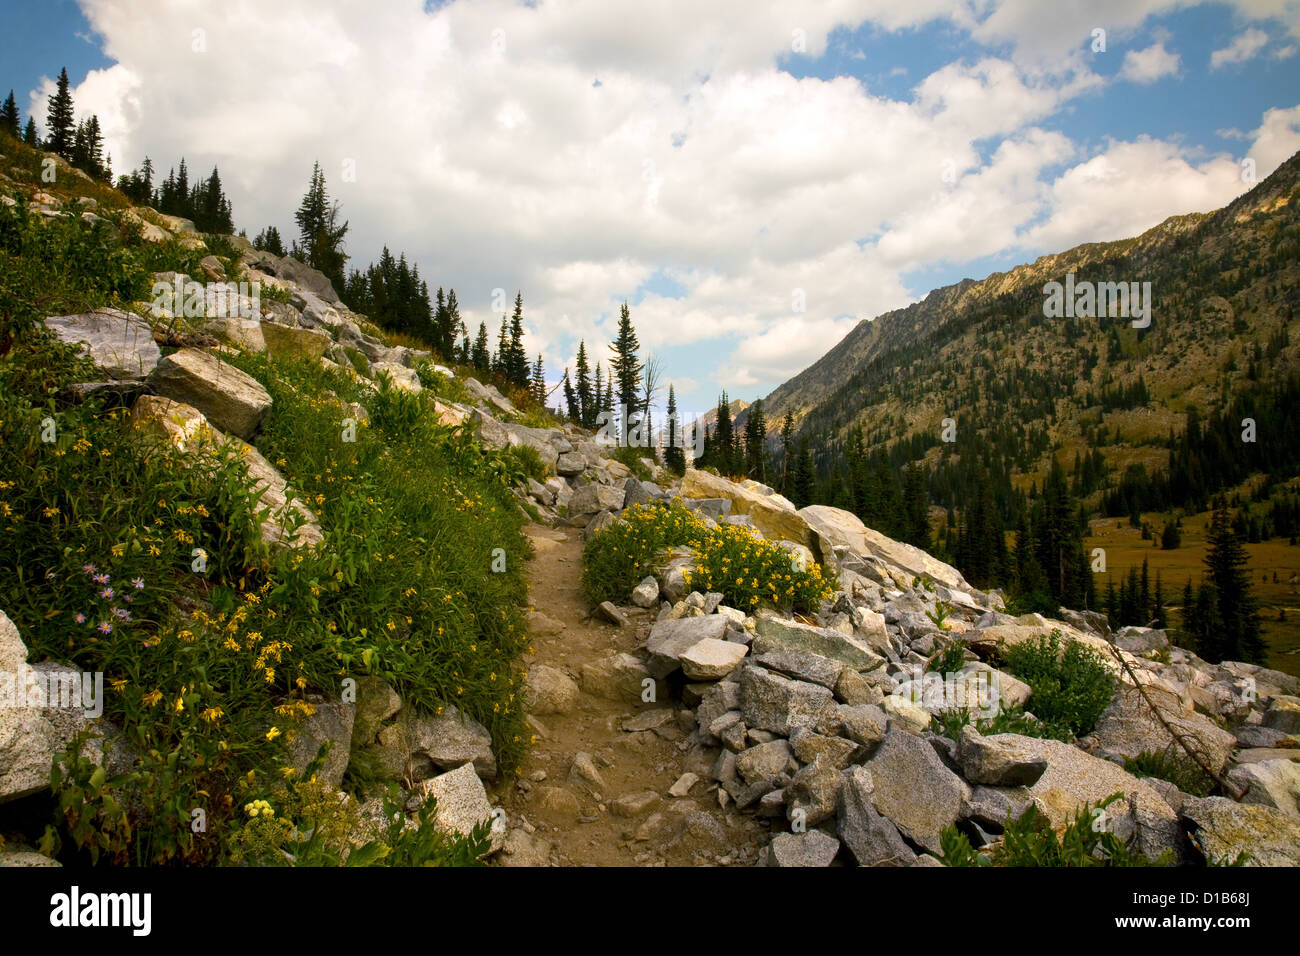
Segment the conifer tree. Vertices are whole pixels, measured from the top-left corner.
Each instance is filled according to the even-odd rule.
[[[748,410],[744,433],[745,439],[745,471],[748,476],[761,483],[766,483],[768,470],[766,444],[766,424],[762,399],[758,399]]]
[[[46,127],[47,131],[46,148],[71,162],[75,134],[73,101],[71,96],[66,68],[60,70],[55,92],[48,100]]]
[[[593,391],[589,363],[584,341],[580,340],[575,367],[576,382],[574,383],[578,412],[576,419],[583,427],[590,428],[594,427],[598,402]]]
[[[581,420],[581,411],[569,373],[567,366],[563,375],[562,386],[566,411],[570,420],[576,423]]]
[[[485,323],[481,321],[480,327],[470,352],[470,362],[477,371],[485,373],[490,372],[491,358],[488,334]]]
[[[26,145],[36,148],[39,146],[38,136],[35,123],[33,118],[29,116],[23,135],[23,140]]]
[[[529,365],[523,343],[524,333],[522,315],[522,292],[517,292],[514,308],[510,321],[509,339],[504,367],[504,375],[511,384],[521,387],[528,387],[530,378]]]
[[[797,507],[801,508],[813,503],[815,475],[809,448],[807,435],[800,438],[792,479],[792,490],[793,500]]]
[[[1236,660],[1263,664],[1265,652],[1257,601],[1252,591],[1247,569],[1248,556],[1238,536],[1233,530],[1225,500],[1220,498],[1213,513],[1207,538],[1208,550],[1204,561],[1210,580],[1201,590],[1213,589],[1216,609],[1205,634],[1213,636],[1201,653],[1209,661]]]
[[[681,423],[677,420],[678,412],[674,388],[670,383],[668,395],[667,414],[668,418],[667,435],[667,445],[664,455],[664,464],[673,474],[684,475],[686,466],[686,459],[681,430]]]
[[[917,547],[927,550],[931,549],[929,522],[929,500],[925,475],[920,466],[914,463],[909,463],[904,470],[903,487],[903,501],[905,532],[903,540]]]
[[[787,411],[782,423],[780,434],[782,450],[782,467],[779,492],[787,498],[791,495],[794,460],[794,449],[793,442],[795,427],[794,419],[792,411]]]
[[[503,315],[498,337],[496,353],[492,361],[492,372],[508,380],[508,372],[510,356],[510,341],[508,329],[508,318]]]
[[[617,383],[613,398],[621,407],[622,420],[620,430],[621,439],[625,442],[629,426],[628,419],[639,406],[638,397],[640,392],[642,367],[637,356],[639,344],[630,316],[630,311],[625,301],[621,307],[617,335],[610,348],[614,355],[610,362],[611,376],[616,378]]]
[[[713,432],[713,457],[712,462],[721,474],[725,476],[735,474],[737,458],[736,445],[727,393],[724,389],[720,396],[716,410],[716,420]]]
[[[337,287],[343,287],[343,274],[347,256],[343,251],[343,241],[348,229],[348,221],[338,224],[340,203],[330,201],[319,162],[315,162],[309,186],[295,215],[295,220],[300,230],[299,243],[309,265],[323,273]]]
[[[21,133],[20,116],[12,88],[0,109],[0,128],[18,138]]]
[[[542,356],[539,352],[532,368],[530,385],[533,395],[541,406],[545,406],[546,398],[546,386]]]

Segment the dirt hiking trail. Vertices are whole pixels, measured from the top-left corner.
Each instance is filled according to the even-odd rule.
[[[717,748],[705,752],[689,744],[695,718],[676,695],[670,697],[664,680],[656,683],[657,701],[643,703],[637,681],[610,679],[607,661],[621,652],[645,659],[638,649],[648,634],[655,612],[629,609],[630,626],[620,627],[591,616],[580,591],[583,539],[578,529],[530,525],[525,530],[536,551],[528,573],[531,605],[541,616],[533,616],[533,654],[524,656],[526,665],[554,667],[578,684],[576,700],[530,718],[535,741],[515,780],[502,783],[496,796],[509,815],[511,829],[499,865],[628,866],[753,865],[767,839],[766,822],[719,807],[717,787],[709,774]],[[684,796],[670,795],[670,790],[688,770],[699,777]]]

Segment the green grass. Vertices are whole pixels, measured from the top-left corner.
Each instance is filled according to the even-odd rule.
[[[1131,567],[1140,569],[1144,558],[1148,561],[1150,579],[1153,587],[1157,571],[1161,576],[1164,596],[1175,629],[1169,636],[1178,644],[1182,591],[1188,579],[1199,588],[1203,575],[1209,512],[1184,516],[1181,547],[1167,551],[1160,548],[1158,541],[1142,541],[1139,530],[1130,526],[1127,519],[1093,519],[1084,546],[1087,553],[1098,547],[1106,549],[1107,574],[1095,576],[1099,594],[1104,595],[1108,578],[1118,587]],[[1260,603],[1268,666],[1300,677],[1300,599],[1296,586],[1290,583],[1291,575],[1300,574],[1300,546],[1292,546],[1287,539],[1277,538],[1255,543],[1242,543],[1249,557],[1249,571],[1253,590]],[[1159,533],[1169,515],[1155,512],[1142,515],[1142,520]]]
[[[1136,757],[1125,759],[1125,769],[1136,776],[1158,778],[1172,783],[1185,793],[1200,797],[1208,796],[1216,786],[1215,780],[1186,755],[1172,751],[1144,751]]]
[[[1009,733],[1038,738],[1052,738],[1054,729],[1024,712],[1022,708],[999,709],[992,718],[974,719],[974,725],[981,735],[987,736],[996,734]],[[972,713],[964,708],[953,708],[932,716],[932,727],[934,731],[955,741],[959,740],[962,727],[972,723]]]

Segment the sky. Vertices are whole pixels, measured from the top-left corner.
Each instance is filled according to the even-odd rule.
[[[811,364],[856,325],[966,277],[979,278],[1081,243],[1131,237],[1173,215],[1220,208],[1300,149],[1300,0],[909,0],[637,0],[382,0],[43,0],[6,4],[6,30],[0,37],[0,96],[12,85],[21,110],[42,124],[54,77],[67,66],[79,116],[98,115],[116,173],[150,158],[164,172],[183,155],[193,176],[218,166],[239,227],[251,236],[273,224],[287,237],[316,160],[347,221],[350,265],[368,265],[385,245],[416,263],[431,287],[454,288],[471,333],[485,320],[493,342],[502,313],[522,290],[529,355],[541,353],[552,383],[571,365],[580,339],[604,363],[622,302],[627,301],[644,351],[656,356],[686,415],[715,405],[720,389],[751,402]]]

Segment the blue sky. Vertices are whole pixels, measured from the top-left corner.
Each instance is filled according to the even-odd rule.
[[[820,356],[859,320],[903,305],[942,285],[1000,270],[1079,243],[1130,236],[1172,215],[1218,208],[1246,189],[1238,162],[1250,156],[1263,176],[1300,146],[1300,11],[1250,0],[1204,4],[1159,0],[1046,5],[1023,0],[804,3],[583,0],[553,3],[305,0],[253,5],[156,0],[144,15],[131,0],[51,0],[7,5],[0,82],[41,125],[48,82],[67,65],[79,109],[98,114],[119,173],[148,155],[164,170],[183,154],[195,170],[219,164],[240,225],[251,234],[272,223],[287,233],[313,161],[319,159],[351,225],[349,248],[356,264],[376,258],[383,243],[408,253],[434,285],[455,286],[467,320],[496,328],[492,291],[523,289],[530,344],[556,378],[581,339],[603,355],[623,299],[687,409],[705,409],[725,387],[733,398],[758,398]],[[356,162],[355,183],[334,172],[347,158]],[[1107,30],[1105,52],[1092,49],[1097,27]]]

